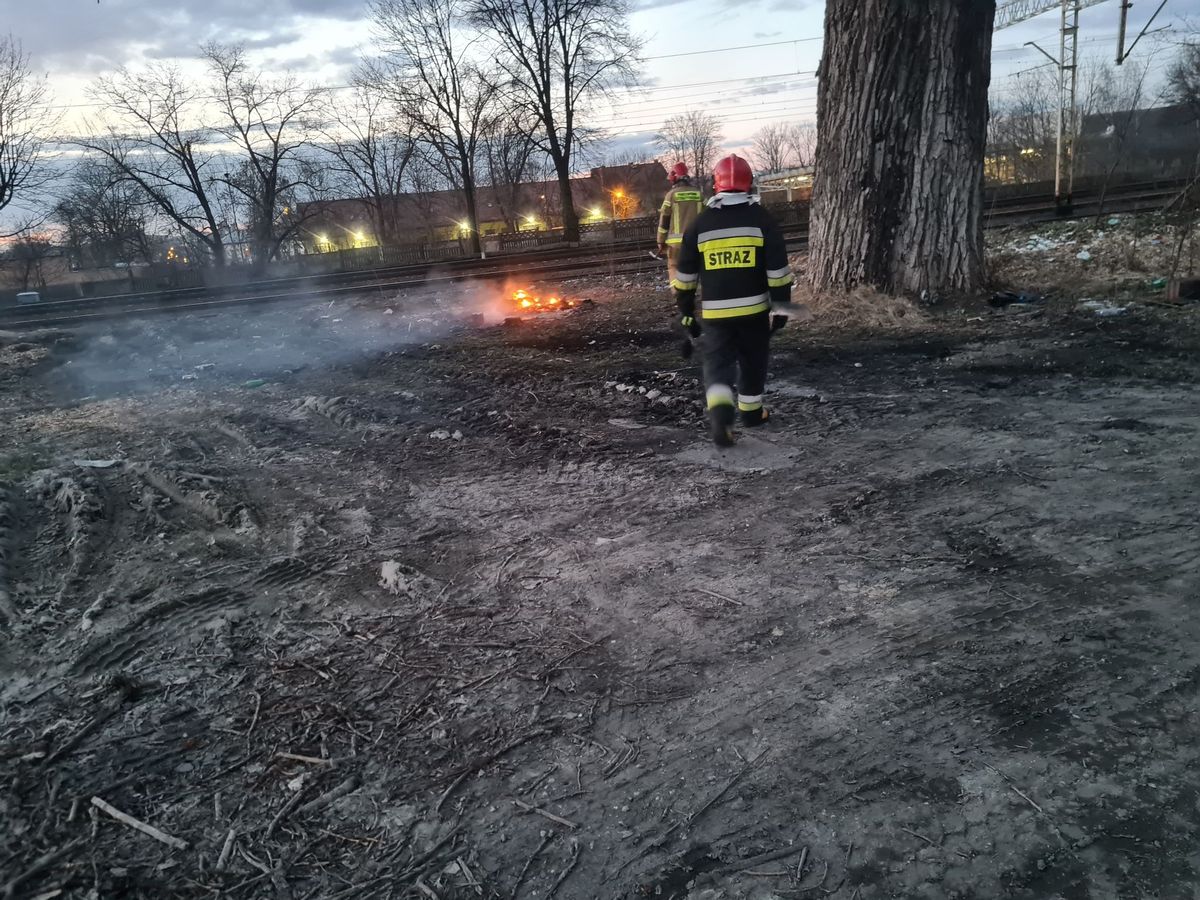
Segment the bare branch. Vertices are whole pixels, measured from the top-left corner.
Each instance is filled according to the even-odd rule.
[[[578,219],[570,188],[573,161],[581,139],[587,135],[583,124],[592,104],[619,87],[635,82],[642,43],[629,29],[629,6],[626,0],[471,0],[472,19],[490,34],[506,76],[503,88],[511,105],[530,114],[538,126],[540,143],[552,161],[559,181],[565,238],[570,241],[578,240]]]
[[[50,181],[51,173],[41,166],[45,138],[58,120],[49,107],[50,94],[46,79],[33,70],[30,58],[13,37],[0,35],[0,210],[4,209],[19,197],[26,200]]]

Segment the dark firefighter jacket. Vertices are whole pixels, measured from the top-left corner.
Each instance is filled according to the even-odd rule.
[[[789,303],[793,279],[782,234],[770,214],[744,194],[718,194],[684,233],[680,247],[675,278],[672,282],[680,310],[686,316],[694,316],[697,285],[700,289],[700,318],[710,320],[752,315]]]
[[[658,243],[670,246],[678,245],[686,228],[695,220],[703,207],[703,199],[700,191],[689,183],[681,181],[668,191],[661,206],[658,233]]]

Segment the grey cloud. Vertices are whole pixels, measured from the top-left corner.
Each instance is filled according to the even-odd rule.
[[[211,40],[242,43],[253,49],[270,49],[293,41],[301,36],[304,17],[360,19],[365,13],[364,0],[259,0],[250,4],[242,0],[207,0],[202,4],[165,4],[143,0],[105,0],[98,4],[75,2],[69,16],[47,4],[24,4],[6,15],[5,27],[19,39],[41,67],[67,73],[88,75],[118,66],[140,52],[153,59],[196,57],[201,44]]]
[[[689,0],[636,0],[632,5],[633,12],[647,11],[681,5],[691,2]]]

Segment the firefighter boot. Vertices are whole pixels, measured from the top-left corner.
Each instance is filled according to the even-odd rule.
[[[748,395],[741,395],[738,399],[738,406],[741,423],[744,427],[750,428],[760,426],[766,423],[768,419],[768,413],[762,402],[762,394],[752,396]]]
[[[769,415],[766,408],[761,406],[757,409],[753,410],[742,410],[740,414],[741,423],[744,427],[749,428],[757,427],[766,423],[769,419]]]
[[[735,417],[733,405],[720,405],[709,410],[710,431],[714,444],[719,447],[731,447],[735,443],[733,427]]]

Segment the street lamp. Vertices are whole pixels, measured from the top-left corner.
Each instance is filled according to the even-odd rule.
[[[623,189],[616,189],[610,192],[611,194],[610,200],[612,212],[612,218],[614,222],[617,217],[617,201],[623,199],[625,195]]]

